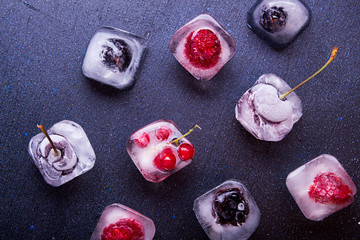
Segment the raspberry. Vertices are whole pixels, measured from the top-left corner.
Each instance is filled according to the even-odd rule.
[[[120,219],[119,221],[114,224],[110,224],[109,226],[105,227],[101,236],[101,240],[144,240],[144,231],[143,227],[137,220],[133,219]]]
[[[341,178],[335,174],[331,172],[324,172],[318,174],[314,179],[313,183],[310,187],[308,192],[309,196],[317,202],[323,204],[344,204],[349,201],[353,194],[348,185],[344,184]]]
[[[195,36],[193,36],[194,32],[195,31],[191,32],[187,38],[185,46],[185,54],[188,59],[195,67],[203,69],[208,69],[214,66],[218,63],[221,50],[221,46],[220,42],[218,38],[211,30],[207,29],[202,29],[197,32]]]

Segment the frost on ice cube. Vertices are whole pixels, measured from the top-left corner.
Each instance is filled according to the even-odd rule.
[[[284,48],[290,45],[304,30],[310,24],[311,14],[309,9],[301,0],[258,0],[253,6],[248,13],[248,26],[257,34],[274,48]]]
[[[291,131],[293,124],[297,122],[302,115],[302,108],[301,101],[297,95],[293,92],[287,96],[285,100],[281,100],[279,96],[291,89],[287,83],[275,74],[264,74],[256,81],[253,87],[246,91],[244,95],[240,99],[237,104],[235,110],[236,119],[242,124],[245,129],[258,139],[268,141],[280,141]]]
[[[253,198],[247,188],[238,180],[228,180],[215,188],[204,194],[195,200],[193,209],[200,224],[208,236],[212,240],[245,240],[249,238],[256,229],[260,220],[260,212]]]
[[[286,183],[288,189],[306,218],[316,221],[322,220],[333,213],[347,206],[353,202],[353,198],[356,193],[356,187],[350,177],[335,157],[327,154],[323,154],[314,159],[293,171],[287,176]]]
[[[96,31],[96,32],[90,41],[83,62],[82,70],[85,76],[92,79],[119,89],[124,89],[132,86],[135,82],[135,74],[138,69],[145,52],[146,46],[145,40],[131,33],[118,29],[110,27],[103,27]]]
[[[90,170],[94,165],[96,156],[93,149],[82,127],[76,123],[68,120],[64,120],[54,125],[47,131],[59,155],[56,155],[49,141],[42,132],[30,139],[28,150],[33,159],[35,164],[41,173],[46,182],[51,185],[57,187]]]
[[[201,14],[178,30],[173,36],[170,43],[170,51],[183,67],[197,79],[205,81],[210,80],[233,56],[235,52],[235,41],[223,27],[212,17],[206,14]]]
[[[92,235],[90,240],[112,240],[116,239],[127,240],[150,240],[154,238],[155,232],[155,225],[151,219],[141,214],[130,208],[120,204],[115,203],[106,207],[102,214],[98,223]]]
[[[159,120],[140,129],[130,136],[127,143],[127,150],[131,158],[146,180],[153,182],[159,182],[191,163],[195,152],[194,146],[185,137],[175,142],[171,142],[183,136],[173,121],[167,120]]]

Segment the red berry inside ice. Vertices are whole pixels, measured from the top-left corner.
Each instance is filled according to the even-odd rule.
[[[114,224],[110,224],[109,226],[105,227],[103,231],[101,236],[101,240],[143,240],[145,239],[144,234],[144,229],[142,225],[137,220],[133,219],[120,219],[119,221]]]
[[[185,161],[189,160],[193,158],[195,153],[195,149],[193,145],[188,143],[182,143],[178,148],[178,154],[180,159],[184,161]]]
[[[344,204],[348,202],[351,198],[353,194],[348,185],[343,183],[342,178],[331,172],[324,172],[318,174],[315,178],[312,184],[309,189],[309,194],[310,198],[314,199],[316,202],[324,204]]]
[[[168,147],[168,148],[163,149],[154,159],[154,165],[160,170],[164,171],[168,171],[174,169],[176,165],[176,157],[172,149]]]
[[[140,135],[141,136],[135,138],[134,141],[140,148],[144,148],[147,147],[150,142],[150,138],[148,134],[144,132],[144,133]]]
[[[167,140],[172,132],[169,128],[163,127],[161,127],[155,131],[156,138],[161,141]]]
[[[186,40],[185,49],[185,54],[188,59],[195,67],[203,69],[208,69],[214,66],[218,63],[221,50],[221,46],[220,41],[213,31],[206,29],[202,29],[198,31],[194,31],[190,33]]]

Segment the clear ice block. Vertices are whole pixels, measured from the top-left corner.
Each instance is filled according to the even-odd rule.
[[[152,220],[145,216],[130,208],[120,204],[115,203],[106,207],[102,214],[96,227],[92,235],[90,240],[113,240],[117,239],[126,240],[152,240],[155,234],[155,226]]]
[[[263,39],[274,48],[285,48],[291,44],[305,29],[309,25],[311,18],[311,13],[309,8],[300,0],[258,0],[252,7],[248,13],[248,25],[259,37]]]
[[[239,180],[228,180],[206,193],[199,197],[195,200],[193,209],[200,224],[208,236],[212,240],[245,240],[249,238],[256,229],[260,220],[260,211],[255,201],[246,187]]]
[[[333,213],[344,208],[353,202],[353,198],[356,193],[356,187],[350,177],[336,158],[327,154],[323,154],[305,164],[293,171],[287,176],[286,183],[288,189],[306,218],[316,221],[322,220]]]
[[[287,96],[285,100],[281,100],[279,96],[291,89],[287,83],[275,74],[264,74],[256,81],[252,88],[251,88],[245,92],[236,105],[235,112],[236,119],[242,124],[245,129],[258,139],[268,141],[280,141],[291,131],[293,124],[297,122],[302,115],[302,106],[301,101],[294,91]]]
[[[130,136],[127,143],[127,151],[133,161],[146,180],[153,182],[159,182],[191,163],[192,160],[195,153],[195,148],[187,138],[182,138],[176,143],[169,143],[172,141],[183,136],[173,121],[163,119],[152,123],[140,129]]]
[[[35,164],[41,173],[45,181],[49,184],[56,187],[61,185],[88,171],[94,166],[96,157],[88,138],[81,126],[74,122],[68,120],[64,120],[57,123],[50,128],[47,132],[52,140],[56,148],[61,153],[56,156],[48,140],[43,133],[41,133],[31,138],[28,148],[29,153],[33,159]]]
[[[135,76],[145,52],[146,48],[146,41],[140,37],[126,31],[110,27],[102,27],[96,31],[89,44],[83,61],[82,71],[85,76],[92,79],[119,89],[124,89],[132,86],[135,82]]]
[[[210,80],[233,56],[235,52],[235,41],[225,29],[212,17],[206,14],[201,14],[189,22],[177,31],[173,36],[170,43],[170,51],[183,67],[197,79],[205,81]]]

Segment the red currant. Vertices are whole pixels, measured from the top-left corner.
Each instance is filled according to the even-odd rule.
[[[143,134],[138,137],[134,139],[134,141],[140,148],[144,148],[147,147],[150,142],[150,138],[148,134],[144,132]]]
[[[154,165],[160,170],[164,171],[164,170],[168,171],[174,169],[176,165],[176,157],[173,152],[173,150],[169,147],[168,147],[164,149],[154,158]]]
[[[119,221],[104,228],[101,236],[101,240],[144,240],[144,230],[142,225],[137,220],[133,219],[120,219]]]
[[[184,161],[185,161],[189,160],[193,158],[195,153],[195,149],[193,145],[188,143],[182,143],[178,148],[178,154],[180,159]]]
[[[160,128],[156,130],[155,134],[158,140],[162,141],[167,140],[172,132],[171,130],[165,127],[160,127]]]

